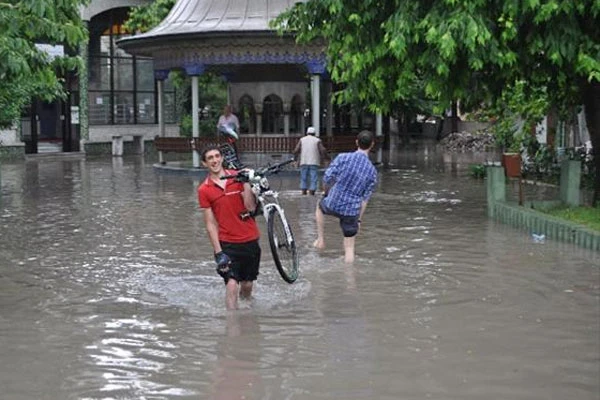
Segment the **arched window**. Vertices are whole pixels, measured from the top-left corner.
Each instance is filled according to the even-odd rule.
[[[277,95],[271,94],[264,99],[263,102],[262,129],[264,133],[283,133],[283,102]]]
[[[305,124],[303,123],[304,115],[304,103],[300,95],[295,95],[292,99],[290,113],[290,133],[303,133],[304,128]]]
[[[237,115],[240,123],[240,133],[256,133],[255,123],[256,119],[256,115],[254,105],[254,100],[249,95],[245,94],[240,98],[238,107],[238,111]]]

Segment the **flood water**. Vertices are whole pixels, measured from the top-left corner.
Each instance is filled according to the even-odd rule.
[[[155,172],[151,162],[136,157],[1,164],[0,210],[0,400],[55,399],[457,399],[600,399],[600,254],[550,240],[534,242],[530,234],[486,219],[484,182],[469,178],[466,163],[441,155],[399,153],[391,167],[380,172],[380,183],[367,210],[357,242],[357,260],[352,266],[343,265],[340,228],[334,219],[327,220],[325,251],[313,251],[315,197],[298,195],[296,176],[284,175],[270,179],[273,187],[278,188],[301,251],[301,277],[291,286],[279,277],[270,256],[266,234],[262,237],[263,260],[252,303],[243,303],[240,311],[225,312],[223,281],[215,274],[213,258],[196,200],[196,187],[200,178]]]

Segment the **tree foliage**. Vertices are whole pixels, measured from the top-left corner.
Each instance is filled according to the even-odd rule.
[[[399,100],[410,101],[423,94],[446,108],[455,99],[465,104],[491,104],[502,106],[500,99],[518,85],[523,102],[534,102],[541,91],[547,96],[547,103],[564,115],[580,104],[585,106],[588,129],[593,142],[596,170],[600,170],[600,1],[596,0],[308,0],[293,7],[278,18],[274,25],[281,30],[294,32],[301,44],[323,37],[327,42],[328,69],[333,80],[344,85],[343,97],[369,103],[372,109],[387,112]],[[600,200],[600,172],[596,175],[595,200]]]
[[[36,43],[40,43],[65,46],[65,55],[69,49],[76,49],[87,37],[87,32],[80,19],[79,8],[87,0],[0,0],[0,126],[9,126],[17,120],[24,107],[28,105],[33,97],[48,101],[65,95],[63,80],[59,77],[66,71],[76,69],[81,60],[76,56],[59,57],[52,59],[43,51],[36,47]]]
[[[168,14],[171,9],[175,4],[175,0],[156,0],[147,4],[134,7],[130,12],[127,20],[124,27],[130,32],[143,33],[157,26]]]

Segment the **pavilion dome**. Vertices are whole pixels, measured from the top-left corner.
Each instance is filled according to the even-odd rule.
[[[285,66],[280,68],[271,68],[271,71],[280,71],[283,75],[272,75],[270,79],[283,80],[302,80],[304,71],[308,70],[312,73],[323,73],[325,64],[325,44],[318,39],[309,44],[301,45],[296,43],[293,35],[280,35],[268,25],[273,20],[300,0],[178,0],[164,20],[157,26],[148,32],[121,39],[117,44],[130,54],[153,57],[155,72],[181,68],[191,75],[200,74],[205,70],[219,71],[230,75],[237,79],[257,79],[256,71],[251,68],[240,68],[240,66],[257,65]]]
[[[122,39],[118,44],[126,49],[139,47],[135,44],[148,44],[158,41],[162,41],[167,38],[175,41],[208,36],[227,36],[248,35],[275,32],[269,26],[269,22],[296,3],[307,0],[178,0],[166,18],[157,26],[148,32],[136,35],[130,38]]]

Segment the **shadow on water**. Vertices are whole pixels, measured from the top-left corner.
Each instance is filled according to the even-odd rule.
[[[225,312],[223,281],[217,276],[195,196],[199,178],[156,173],[142,158],[2,164],[0,194],[0,359],[0,384],[7,399],[199,399],[403,399],[560,398],[597,399],[600,392],[600,262],[598,254],[553,241],[535,243],[528,234],[487,220],[484,182],[468,178],[468,163],[485,160],[486,155],[452,156],[425,149],[398,151],[388,168],[381,169],[379,186],[370,203],[357,242],[357,260],[352,266],[342,263],[342,239],[337,221],[326,219],[326,250],[318,252],[311,247],[315,233],[314,212],[319,196],[300,196],[296,176],[276,176],[271,182],[279,191],[299,245],[302,275],[293,286],[281,280],[270,257],[265,225],[261,219],[263,257],[254,299],[235,312]]]

